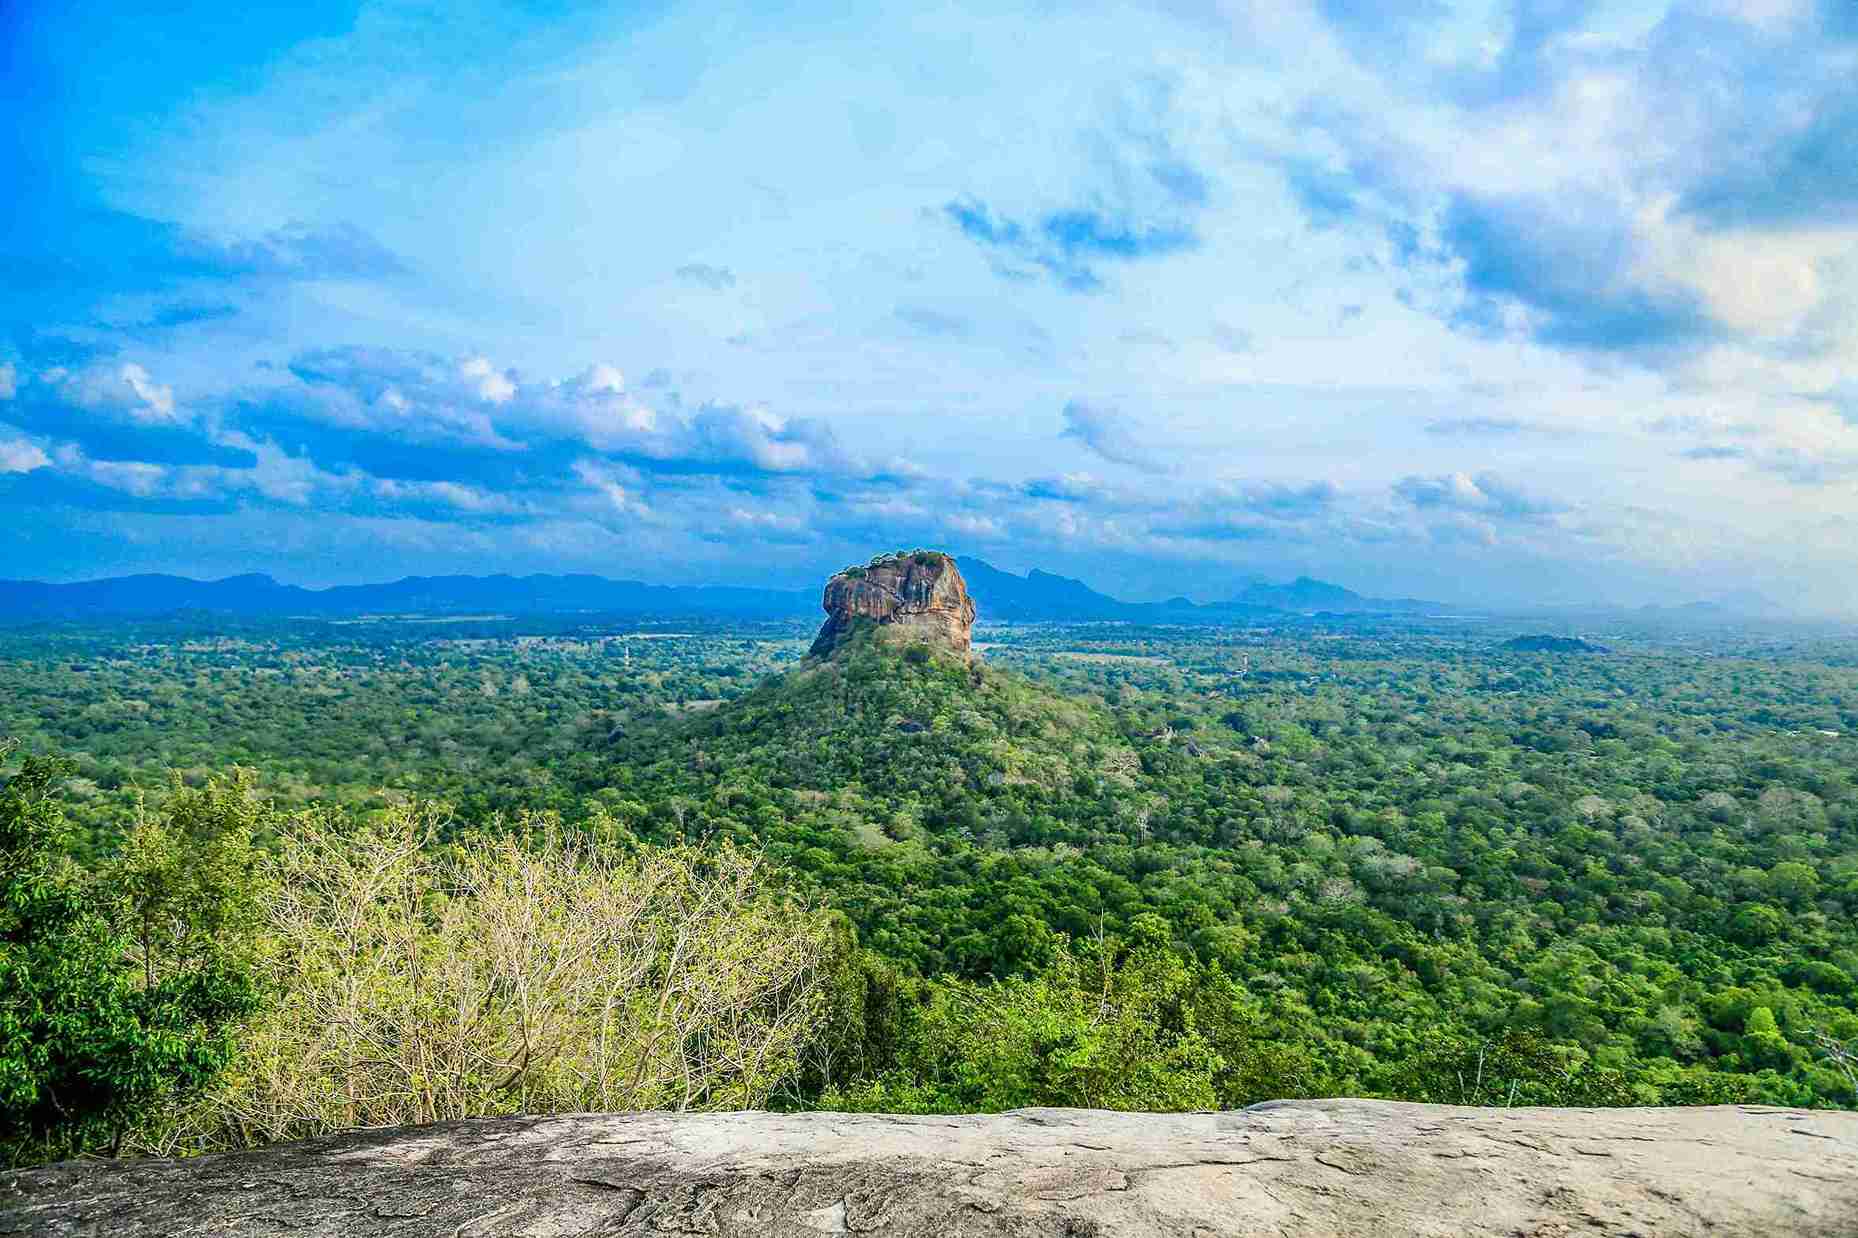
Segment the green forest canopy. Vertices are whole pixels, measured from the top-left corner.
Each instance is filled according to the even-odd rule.
[[[524,813],[549,813],[623,851],[687,841],[763,852],[793,892],[850,922],[858,949],[837,956],[813,1054],[769,1103],[936,1109],[1058,1102],[1189,1108],[1299,1094],[1373,1094],[1497,1102],[1668,1103],[1730,1099],[1852,1106],[1858,1099],[1833,1050],[1858,1034],[1858,799],[1852,780],[1858,689],[1858,643],[1829,639],[1607,637],[1612,654],[1570,657],[1501,648],[1503,634],[1401,625],[1272,629],[1025,628],[983,632],[984,668],[863,649],[825,666],[791,670],[808,634],[793,627],[608,629],[580,620],[516,632],[495,624],[36,630],[0,641],[0,732],[74,762],[57,791],[73,857],[98,872],[118,857],[135,801],[164,804],[170,766],[184,788],[245,765],[266,808],[255,845],[271,847],[289,811],[313,807],[366,821],[412,801],[443,801],[453,835],[507,828]]]

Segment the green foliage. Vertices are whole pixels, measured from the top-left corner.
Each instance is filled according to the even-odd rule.
[[[258,997],[241,950],[249,893],[245,872],[227,861],[249,840],[250,813],[241,786],[220,785],[176,803],[172,812],[138,822],[120,855],[96,875],[86,874],[68,859],[65,821],[54,792],[69,766],[47,758],[27,758],[0,790],[0,1156],[14,1160],[40,1159],[118,1145],[128,1126],[162,1099],[204,1088],[232,1057],[231,1029]]]
[[[444,837],[547,810],[621,848],[704,839],[762,851],[793,886],[844,916],[821,1028],[769,1099],[790,1105],[882,1087],[900,1105],[913,1075],[924,1106],[1068,1095],[1212,1097],[1216,1104],[1320,1093],[1441,1096],[1477,1070],[1544,1095],[1604,1097],[1614,1074],[1637,1102],[1858,1104],[1858,1094],[1815,1037],[1858,1037],[1858,648],[1847,637],[1723,633],[1672,640],[1609,630],[1607,657],[1562,657],[1502,650],[1503,630],[1369,620],[1243,629],[1043,626],[984,630],[985,666],[861,642],[842,659],[773,680],[806,651],[812,625],[622,629],[565,619],[516,623],[308,625],[199,632],[168,624],[105,632],[50,628],[0,639],[0,729],[72,754],[77,774],[63,785],[73,858],[94,872],[125,847],[140,801],[149,817],[230,765],[251,765],[281,807],[338,807],[366,819],[433,797],[454,806]],[[1116,942],[1111,967],[1152,976],[1127,992],[1131,1009],[1194,1012],[1142,1050],[1170,1064],[1163,1078],[1091,1076],[1124,1025],[1086,1019],[1078,992],[1101,938]],[[998,1087],[952,1073],[966,1020],[998,1009],[1050,1035],[997,1048]],[[1159,961],[1173,956],[1188,978],[1169,990]]]
[[[1658,1102],[1658,1090],[1648,1085],[1644,1094],[1635,1092],[1628,1077],[1620,1071],[1597,1067],[1579,1050],[1554,1044],[1531,1032],[1511,1032],[1493,1041],[1470,1043],[1447,1036],[1431,1036],[1386,1077],[1385,1091],[1396,1098],[1455,1105],[1508,1107],[1513,1105],[1604,1107]]]
[[[241,1029],[238,1058],[202,1097],[150,1113],[138,1135],[141,1145],[168,1154],[311,1136],[336,1130],[524,1112],[759,1107],[793,1076],[821,1021],[825,919],[772,887],[756,859],[731,847],[618,849],[545,818],[526,819],[495,835],[472,833],[441,843],[442,813],[411,804],[362,822],[338,813],[306,813],[285,824],[267,873],[261,942],[273,1000]]]
[[[1049,964],[1034,975],[998,981],[951,981],[916,987],[903,1007],[891,1062],[872,1078],[827,1090],[819,1099],[823,1108],[924,1113],[989,1111],[1044,1105],[1123,1109],[1174,1110],[1212,1107],[1227,1064],[1220,1043],[1232,1030],[1214,977],[1199,972],[1170,950],[1151,942],[1119,958],[1105,945],[1077,951],[1061,945]]]

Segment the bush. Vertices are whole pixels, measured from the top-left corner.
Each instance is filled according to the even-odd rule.
[[[175,791],[163,816],[140,816],[120,853],[99,874],[86,874],[68,859],[67,825],[53,793],[69,768],[61,761],[30,757],[0,791],[0,1159],[21,1163],[119,1147],[128,1128],[158,1104],[205,1087],[232,1060],[234,1024],[256,1007],[258,995],[246,951],[253,907],[248,864],[254,823],[262,817],[246,778],[211,783],[203,792]]]
[[[1593,1067],[1579,1050],[1556,1045],[1532,1033],[1513,1032],[1493,1041],[1469,1041],[1438,1035],[1395,1067],[1384,1091],[1398,1099],[1467,1106],[1558,1106],[1617,1107],[1642,1102],[1621,1072]]]
[[[304,1137],[336,1130],[522,1112],[760,1107],[792,1077],[823,1016],[822,967],[828,939],[825,917],[779,897],[752,858],[728,847],[709,851],[688,847],[620,853],[541,818],[522,823],[532,842],[476,834],[442,846],[439,814],[415,805],[361,826],[325,813],[299,818],[283,837],[267,897],[266,966],[279,998],[246,1028],[244,1053],[215,1090],[149,1129],[147,1146],[171,1152]]]
[[[1060,941],[1049,964],[1035,975],[999,981],[946,980],[911,985],[888,1067],[871,1077],[829,1088],[818,1102],[826,1109],[926,1113],[993,1112],[1027,1105],[1174,1111],[1215,1107],[1228,1056],[1222,1054],[1220,1008],[1206,982],[1213,978],[1158,944],[1146,942],[1124,955],[1108,942],[1078,948]]]

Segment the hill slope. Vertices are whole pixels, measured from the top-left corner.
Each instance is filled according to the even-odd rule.
[[[828,660],[771,680],[734,702],[667,726],[646,728],[620,737],[611,753],[616,779],[649,803],[677,805],[669,818],[661,807],[642,828],[757,836],[777,859],[814,877],[859,924],[870,945],[931,972],[951,969],[980,973],[1011,965],[992,940],[1004,907],[1027,901],[1008,897],[975,861],[1017,843],[1078,847],[1108,841],[1113,803],[1104,796],[1109,782],[1130,786],[1141,761],[1108,713],[1092,701],[1051,693],[1011,673],[883,646],[867,638]],[[1091,928],[1082,912],[1068,915],[1055,892],[1033,899],[1026,911],[1081,935]]]
[[[1423,714],[1401,696],[1361,696],[1347,712],[1323,705],[1314,682],[1269,682],[1202,696],[1135,689],[1118,663],[1072,662],[1076,695],[1003,669],[863,643],[826,662],[770,680],[740,699],[662,724],[631,725],[603,755],[613,823],[644,838],[727,837],[759,844],[804,886],[850,916],[865,946],[917,975],[1034,975],[1053,957],[1058,937],[1164,940],[1241,984],[1247,1020],[1264,1031],[1275,1076],[1251,1094],[1429,1094],[1407,1073],[1477,1072],[1482,1045],[1500,1044],[1529,1078],[1578,1080],[1599,1103],[1803,1102],[1846,1095],[1847,1083],[1810,1050],[1812,1030],[1856,1034],[1845,929],[1815,912],[1806,876],[1780,860],[1772,832],[1722,830],[1723,802],[1671,784],[1680,773],[1656,747],[1614,765],[1604,798],[1590,794],[1591,748],[1530,730],[1496,739],[1487,712],[1510,697],[1435,698]],[[1709,884],[1711,863],[1798,883],[1795,920],[1755,898],[1728,898]],[[1846,820],[1842,790],[1826,782],[1829,822]],[[1846,847],[1835,823],[1826,846]]]

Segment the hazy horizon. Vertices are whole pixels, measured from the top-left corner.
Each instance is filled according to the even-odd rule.
[[[389,576],[364,576],[315,584],[260,571],[206,577],[157,572],[105,577],[90,576],[59,580],[0,578],[0,584],[78,585],[151,576],[183,579],[210,586],[258,576],[277,585],[319,592],[335,589],[385,587],[410,579],[472,579],[589,576],[615,583],[633,583],[660,588],[717,589],[733,587],[810,594],[840,568],[823,568],[805,580],[772,579],[749,583],[723,578],[614,576],[604,573],[424,573],[416,571]],[[949,551],[959,564],[976,564],[1023,579],[1040,571],[1083,584],[1116,602],[1137,605],[1162,603],[1184,598],[1198,607],[1236,601],[1248,586],[1283,587],[1305,582],[1350,588],[1345,582],[1317,580],[1303,575],[1293,579],[1252,578],[1238,582],[1224,592],[1211,593],[1193,589],[1147,595],[1124,595],[1100,587],[1092,580],[1053,572],[1044,563],[1011,569],[977,555]],[[1681,609],[1698,605],[1723,607],[1751,618],[1766,617],[1777,620],[1841,618],[1794,609],[1747,589],[1705,597],[1669,599],[1641,605],[1646,608]],[[1374,600],[1440,602],[1464,613],[1478,609],[1521,616],[1564,610],[1630,610],[1624,604],[1590,600],[1561,603],[1531,602],[1481,606],[1435,598],[1382,595],[1352,590]]]
[[[1750,592],[1802,613],[1858,614],[1858,8],[1842,0],[1519,0],[1391,6],[1329,0],[764,8],[530,0],[430,6],[397,0],[259,9],[30,1],[0,8],[0,162],[16,192],[0,196],[0,502],[11,550],[0,577],[68,581],[154,571],[206,580],[255,571],[310,587],[421,575],[581,573],[652,582],[809,587],[834,568],[896,546],[943,546],[1018,573],[1037,566],[1127,600],[1227,597],[1248,581],[1312,576],[1370,595],[1483,605],[1674,604]]]

